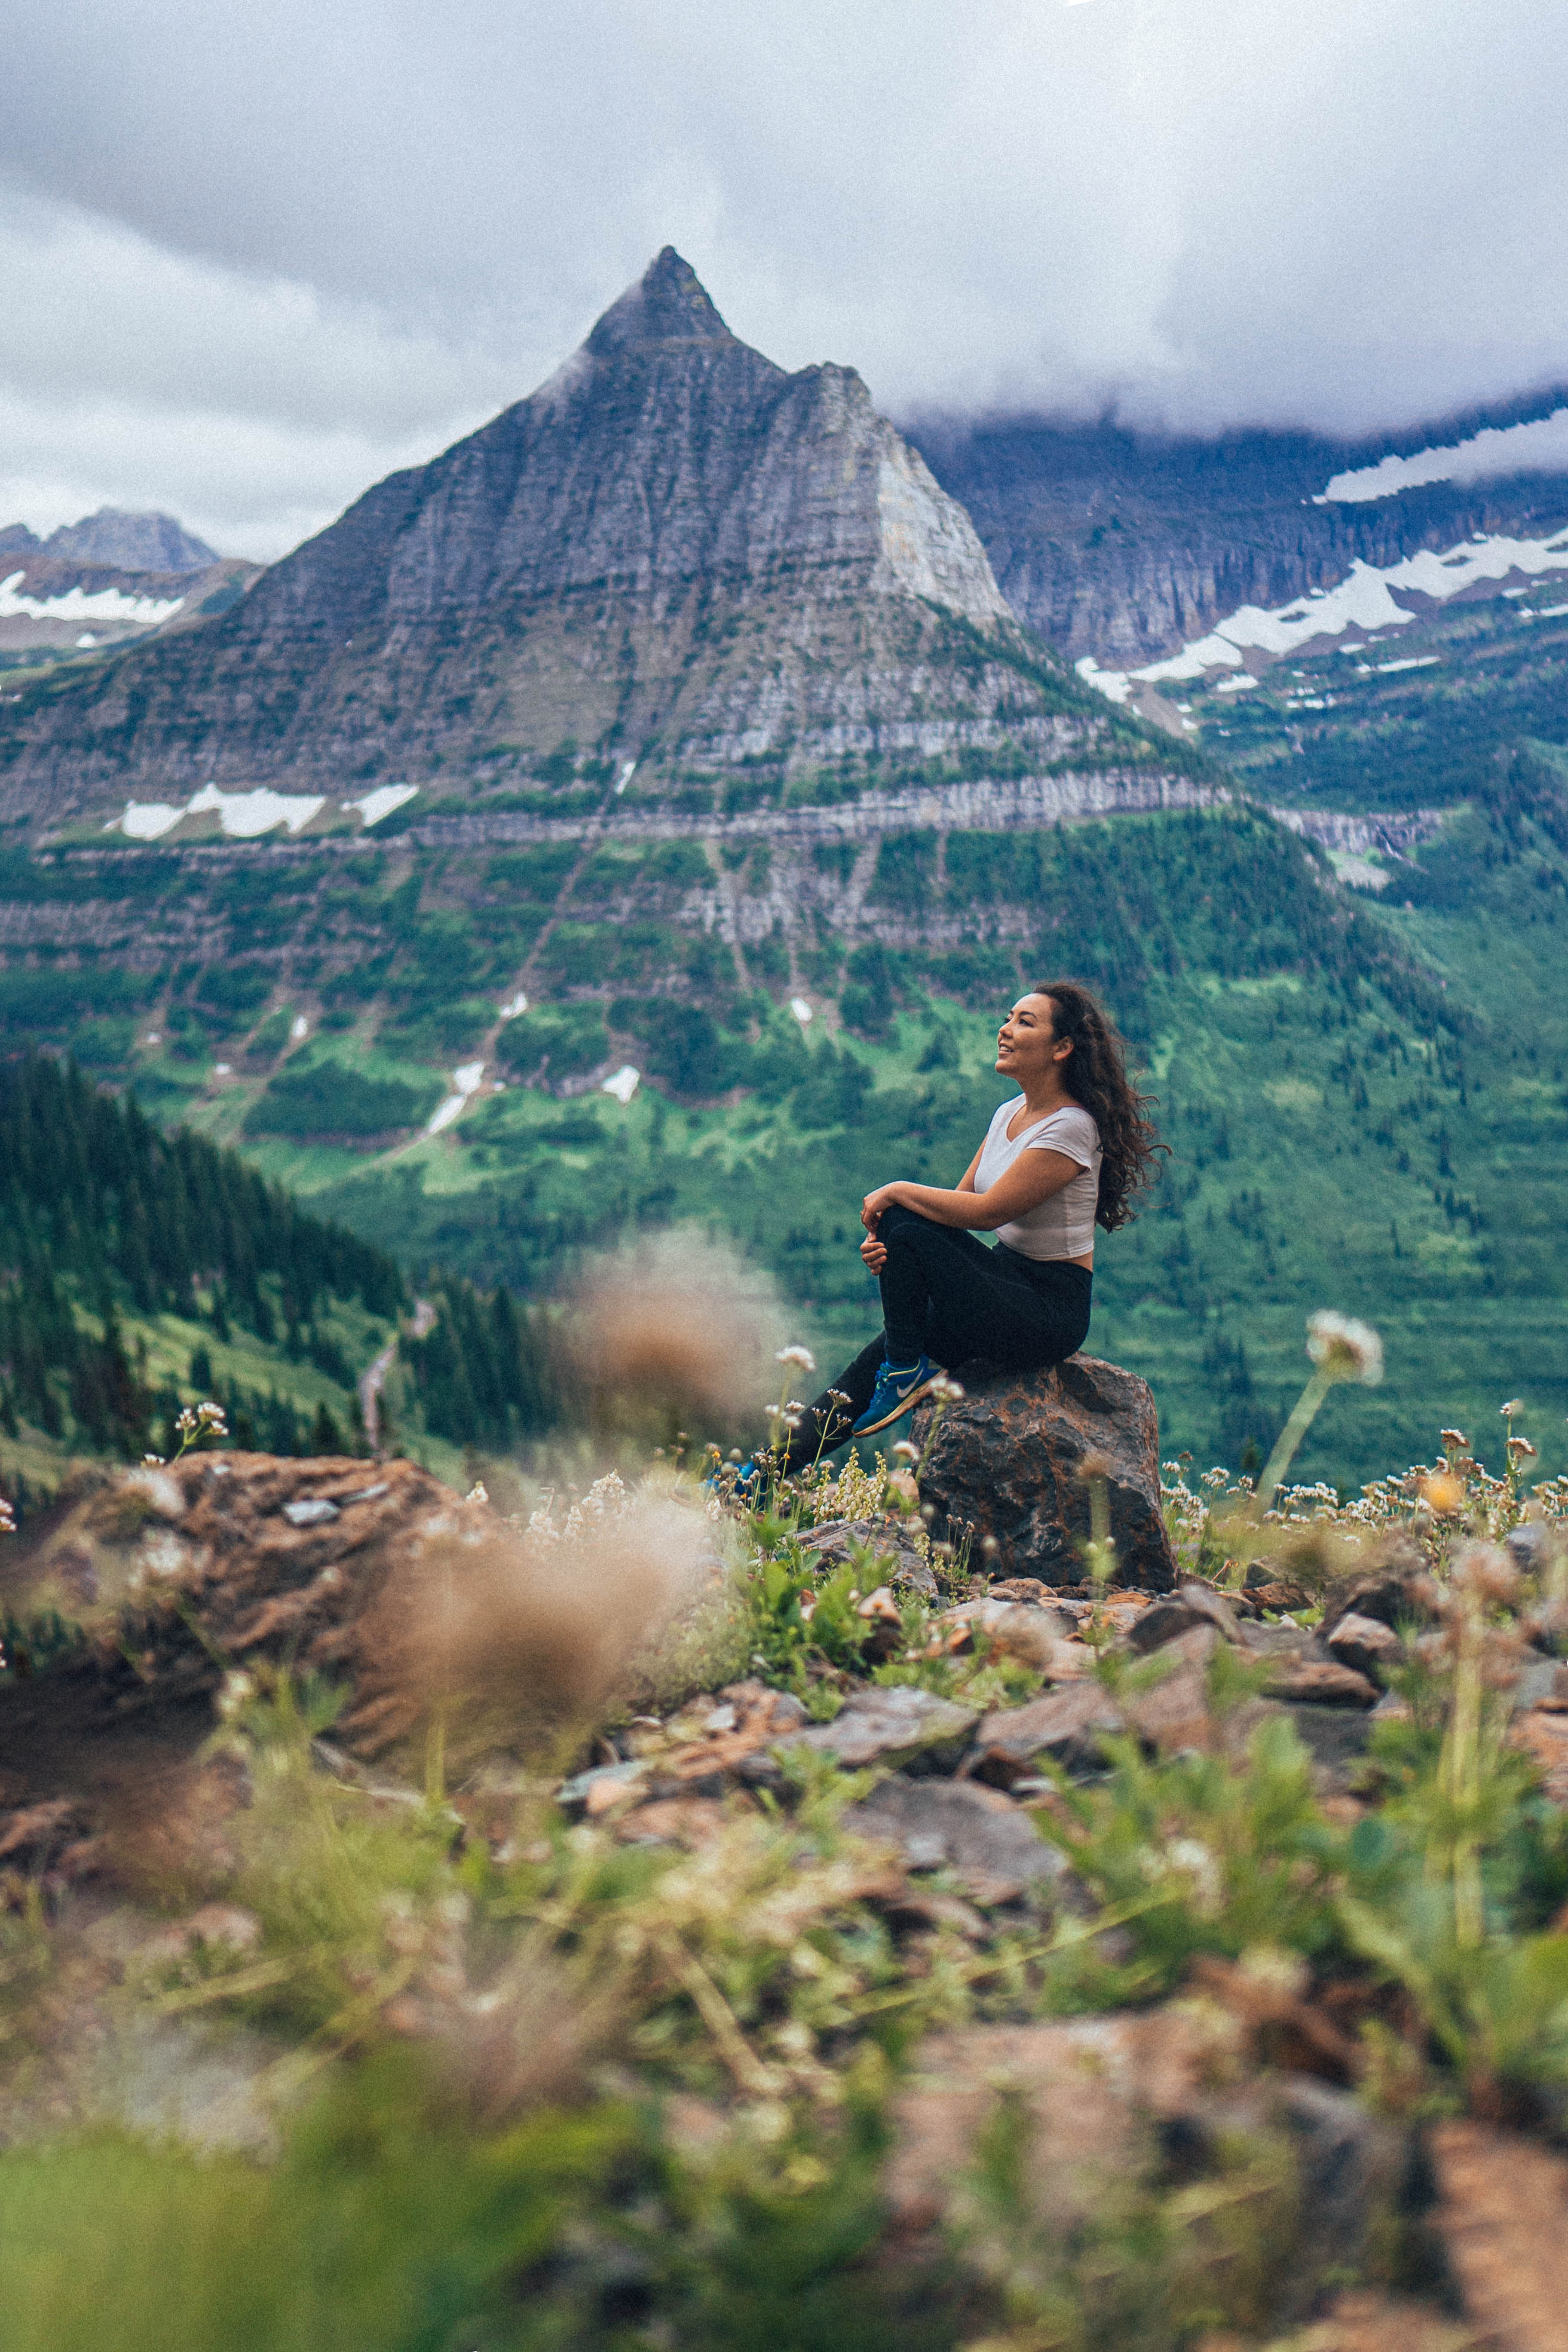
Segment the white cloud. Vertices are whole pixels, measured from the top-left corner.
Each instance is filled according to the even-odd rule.
[[[687,252],[736,330],[787,364],[850,360],[892,408],[1006,402],[1206,425],[1293,421],[1351,431],[1438,414],[1567,374],[1568,251],[1560,236],[1568,170],[1557,100],[1568,74],[1568,5],[1503,4],[1479,38],[1473,1],[1109,0],[1050,8],[1005,0],[697,0],[660,12],[634,0],[472,0],[460,13],[395,0],[237,11],[216,0],[142,0],[132,11],[32,10],[10,28],[0,94],[0,520],[58,520],[102,501],[166,505],[222,546],[271,553],[392,466],[426,455],[543,378],[665,240]]]

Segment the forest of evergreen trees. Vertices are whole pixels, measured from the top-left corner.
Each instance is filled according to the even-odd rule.
[[[412,1300],[406,1277],[391,1255],[309,1213],[231,1152],[182,1129],[165,1137],[132,1101],[101,1093],[73,1065],[35,1053],[0,1067],[0,1428],[14,1437],[22,1423],[94,1451],[135,1458],[151,1446],[169,1451],[167,1427],[182,1401],[175,1388],[148,1383],[143,1348],[126,1324],[165,1312],[204,1321],[222,1341],[236,1325],[352,1389],[357,1372],[316,1318],[335,1300],[358,1299],[369,1315],[395,1321]],[[426,1429],[456,1444],[500,1446],[548,1426],[556,1410],[545,1318],[518,1310],[504,1291],[487,1296],[462,1280],[437,1278],[433,1330],[404,1347]],[[352,1440],[326,1407],[304,1412],[287,1396],[214,1381],[208,1349],[195,1348],[189,1380],[226,1406],[236,1443],[285,1454],[336,1451]]]

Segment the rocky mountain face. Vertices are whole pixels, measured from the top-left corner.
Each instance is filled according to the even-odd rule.
[[[216,551],[186,530],[174,518],[160,512],[131,512],[106,507],[69,526],[59,527],[43,544],[43,551],[51,556],[130,571],[176,573],[202,572],[219,561]]]
[[[1446,550],[1479,533],[1539,538],[1568,521],[1568,475],[1532,473],[1463,484],[1436,482],[1359,503],[1318,502],[1336,474],[1376,464],[1394,446],[1390,440],[1350,443],[1304,432],[1237,431],[1209,440],[1137,434],[1110,423],[1073,425],[1020,416],[928,423],[912,433],[937,479],[973,516],[1004,593],[1019,617],[1064,655],[1130,668],[1171,653],[1246,604],[1271,609],[1343,580],[1356,561],[1384,568],[1422,549]],[[1419,436],[1430,446],[1457,444],[1484,422],[1514,422],[1512,417],[1455,419]]]
[[[753,799],[825,769],[857,790],[885,761],[1008,749],[1047,765],[1081,750],[1103,768],[1119,728],[1134,760],[1148,751],[1043,655],[1008,611],[974,526],[847,368],[826,364],[788,373],[731,335],[687,263],[667,247],[545,386],[436,459],[375,485],[330,529],[269,571],[240,607],[208,629],[128,656],[68,692],[12,706],[0,736],[0,802],[58,819],[121,794],[263,783],[320,793],[356,780],[405,779],[465,801],[508,783],[636,785],[636,794],[710,807],[721,784]]]
[[[222,561],[215,551],[185,530],[174,518],[157,512],[132,513],[107,507],[41,539],[22,522],[0,527],[0,557],[14,556],[128,572],[174,575],[203,571]]]

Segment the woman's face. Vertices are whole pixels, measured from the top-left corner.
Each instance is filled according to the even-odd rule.
[[[1064,1064],[1072,1051],[1070,1041],[1058,1041],[1054,1034],[1052,1000],[1047,995],[1031,993],[1018,999],[1000,1028],[995,1067],[1022,1085],[1045,1076],[1052,1065]]]

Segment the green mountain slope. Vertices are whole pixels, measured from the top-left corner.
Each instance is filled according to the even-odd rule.
[[[73,1456],[174,1452],[180,1408],[211,1397],[224,1404],[236,1443],[285,1454],[363,1450],[356,1379],[396,1336],[409,1292],[401,1268],[382,1250],[307,1212],[234,1155],[185,1130],[163,1137],[135,1107],[100,1093],[76,1069],[31,1055],[0,1070],[0,1491],[20,1497],[52,1486]],[[383,1418],[440,1467],[458,1468],[464,1444],[506,1444],[541,1423],[549,1411],[542,1351],[505,1299],[483,1299],[459,1281],[435,1288],[421,1338],[405,1338]]]
[[[1159,811],[1058,827],[889,824],[862,800],[836,810],[841,832],[761,832],[745,814],[680,839],[576,832],[510,846],[52,850],[9,866],[12,951],[0,992],[12,1034],[74,1046],[163,1118],[195,1124],[416,1270],[439,1263],[480,1284],[545,1296],[584,1250],[619,1243],[629,1228],[689,1219],[736,1234],[775,1271],[824,1353],[859,1343],[876,1310],[856,1249],[859,1194],[890,1174],[953,1180],[999,1096],[987,1045],[998,1011],[1022,984],[1071,971],[1103,988],[1147,1064],[1173,1157],[1143,1219],[1101,1246],[1092,1344],[1154,1380],[1168,1447],[1235,1462],[1275,1427],[1298,1380],[1304,1314],[1325,1303],[1368,1315],[1386,1331],[1389,1379],[1324,1412],[1306,1468],[1352,1482],[1432,1451],[1436,1426],[1458,1416],[1486,1453],[1504,1393],[1524,1395],[1545,1466],[1563,1457],[1564,1276],[1555,1238],[1568,1214],[1568,986],[1563,956],[1568,805],[1539,761],[1408,866],[1409,913],[1344,892],[1322,855],[1258,814]],[[94,940],[95,953],[47,953],[50,926]],[[644,1074],[628,1104],[600,1083],[624,1063]],[[451,1123],[420,1132],[443,1102]]]
[[[1397,812],[1448,807],[1493,788],[1498,766],[1533,740],[1560,745],[1568,738],[1568,605],[1560,584],[1547,580],[1526,595],[1506,592],[1435,610],[1364,651],[1280,660],[1246,694],[1184,688],[1200,743],[1223,759],[1260,798],[1314,809]]]

